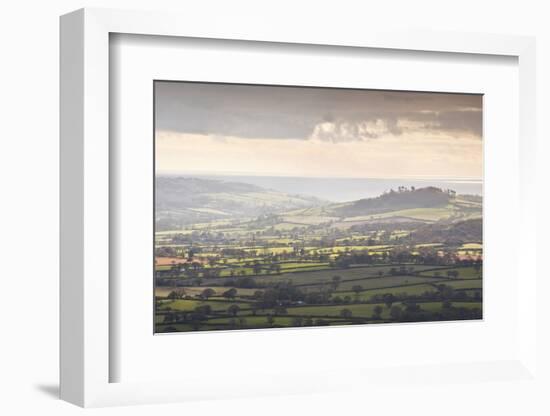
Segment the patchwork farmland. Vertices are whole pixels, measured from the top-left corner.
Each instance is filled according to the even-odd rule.
[[[302,196],[292,196],[240,185],[203,183],[197,179],[192,180],[193,192],[201,196],[196,201],[186,192],[183,200],[166,196],[176,184],[179,190],[189,185],[189,180],[170,178],[170,183],[158,183],[155,244],[155,327],[157,333],[220,330],[478,319],[482,318],[483,249],[481,231],[481,197],[456,194],[452,191],[435,188],[393,190],[377,198],[341,203],[332,203]],[[204,209],[194,208],[198,200]],[[220,192],[211,190],[219,184]]]

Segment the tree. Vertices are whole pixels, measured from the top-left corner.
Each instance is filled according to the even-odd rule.
[[[254,288],[256,285],[256,281],[251,277],[241,277],[240,279],[239,277],[235,283],[235,286],[241,288]]]
[[[264,292],[260,290],[258,290],[254,292],[253,297],[256,299],[262,299],[263,297]]]
[[[240,309],[238,305],[234,304],[230,306],[229,306],[228,310],[227,310],[230,315],[235,316],[236,316]]]
[[[445,309],[450,309],[452,306],[452,302],[449,300],[444,300],[442,303],[442,308]]]
[[[360,292],[363,290],[363,289],[361,285],[355,285],[352,287],[352,291],[355,293],[356,301],[359,297]]]
[[[303,318],[301,317],[294,317],[292,320],[292,326],[297,327],[299,327],[303,325]]]
[[[288,313],[286,308],[283,306],[276,306],[274,309],[274,314],[277,315],[286,315]]]
[[[456,278],[460,275],[459,274],[457,270],[448,270],[446,273],[447,277],[450,278]]]
[[[464,300],[468,298],[468,296],[467,292],[463,291],[456,291],[455,290],[454,299],[459,300]]]
[[[167,298],[173,301],[179,299],[183,298],[183,297],[185,293],[182,288],[181,290],[176,290],[172,291],[168,294]]]
[[[401,307],[396,305],[396,306],[391,307],[390,314],[391,318],[396,321],[400,320],[402,316],[402,312],[403,312]]]
[[[479,257],[475,260],[474,265],[474,270],[479,273],[480,271],[481,273],[482,265],[482,259]]]
[[[336,296],[332,298],[332,302],[335,304],[339,304],[343,303],[343,299],[339,296]]]
[[[237,294],[237,290],[234,288],[232,288],[226,291],[222,294],[223,297],[229,299],[234,299]]]
[[[393,294],[389,293],[388,294],[384,294],[383,299],[384,302],[388,309],[390,309],[395,300],[395,298]]]
[[[260,265],[259,261],[256,260],[253,265],[253,271],[255,275],[260,274],[260,273],[262,269],[261,265]]]
[[[269,326],[273,326],[274,322],[274,317],[271,315],[267,315],[267,318],[266,319]]]
[[[340,311],[340,316],[345,319],[348,319],[352,317],[352,311],[349,309],[345,308]]]
[[[381,319],[381,315],[383,311],[383,310],[382,306],[378,305],[376,305],[373,310],[373,318],[377,320]]]
[[[414,301],[406,301],[408,302],[404,302],[406,311],[410,313],[419,312],[421,309],[419,305]]]
[[[214,290],[210,288],[207,288],[203,290],[201,294],[201,297],[207,300],[210,297],[216,294]]]
[[[195,312],[198,314],[204,315],[208,315],[211,313],[212,309],[210,305],[200,305],[195,308]]]
[[[341,281],[341,276],[336,275],[332,277],[332,286],[334,289],[335,290],[337,289]]]
[[[452,299],[454,295],[455,291],[453,287],[444,284],[440,284],[436,287],[439,291],[440,295],[443,299]]]

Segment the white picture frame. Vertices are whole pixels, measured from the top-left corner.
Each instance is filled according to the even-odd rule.
[[[536,226],[534,189],[535,167],[535,42],[533,38],[503,35],[385,31],[381,29],[352,29],[334,35],[313,24],[307,31],[291,26],[282,31],[278,25],[244,19],[238,27],[220,18],[208,24],[184,15],[99,9],[83,9],[61,17],[61,358],[61,398],[82,407],[179,401],[220,397],[235,397],[267,394],[331,392],[350,388],[350,384],[338,381],[344,376],[354,381],[355,388],[374,388],[376,379],[389,383],[396,377],[408,383],[433,383],[442,371],[467,383],[480,383],[479,378],[469,376],[473,372],[483,372],[486,379],[519,382],[527,380],[537,384],[536,285],[535,250],[527,250],[528,243],[536,240]],[[200,375],[191,374],[179,382],[112,382],[110,367],[119,358],[111,347],[110,312],[114,308],[109,277],[113,267],[109,249],[111,219],[110,173],[113,169],[109,146],[110,128],[109,98],[110,92],[109,61],[109,36],[116,33],[140,35],[214,39],[254,42],[277,42],[283,44],[328,45],[335,47],[374,48],[460,54],[504,55],[517,58],[519,69],[519,168],[518,261],[524,273],[517,295],[519,329],[517,355],[506,360],[463,363],[442,362],[438,365],[419,365],[414,368],[370,368],[368,373],[346,369],[331,370],[322,382],[316,373],[288,380],[288,374],[270,374],[269,380],[255,381],[238,380],[231,388],[222,388],[222,384],[213,384],[207,392]],[[306,331],[303,337],[314,336]]]

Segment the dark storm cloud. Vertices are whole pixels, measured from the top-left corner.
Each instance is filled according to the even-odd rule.
[[[297,139],[310,139],[314,133],[321,140],[341,141],[373,139],[386,134],[400,135],[409,132],[428,131],[432,133],[437,132],[455,136],[470,135],[481,137],[482,120],[480,95],[406,92],[317,88],[256,86],[244,85],[172,82],[156,82],[156,129],[160,131],[227,136],[246,138]],[[328,131],[318,127],[324,123],[330,125]]]

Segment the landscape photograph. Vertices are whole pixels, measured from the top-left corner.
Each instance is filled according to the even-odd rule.
[[[447,321],[480,320],[483,316],[483,184],[482,95],[474,94],[186,82],[154,81],[154,141],[154,305],[155,333],[167,333]]]

